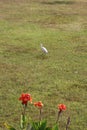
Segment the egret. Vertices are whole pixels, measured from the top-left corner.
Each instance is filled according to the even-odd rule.
[[[44,53],[47,54],[48,52],[48,51],[41,43],[41,48]]]

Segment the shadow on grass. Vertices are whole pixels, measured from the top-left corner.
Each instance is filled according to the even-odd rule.
[[[59,1],[47,2],[41,2],[44,4],[54,5],[55,4],[74,4],[76,2],[72,1],[68,1],[62,0],[63,1]]]
[[[48,59],[48,56],[44,54],[39,54],[41,55],[36,55],[36,58],[39,59],[43,60]]]

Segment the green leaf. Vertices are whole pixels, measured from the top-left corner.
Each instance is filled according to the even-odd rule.
[[[40,125],[39,130],[45,130],[46,129],[47,121],[46,120],[42,120],[40,123]]]
[[[31,122],[32,128],[32,130],[45,130],[46,129],[47,121],[45,120],[41,120],[43,121],[33,122],[35,121]]]
[[[58,125],[57,124],[53,126],[52,130],[59,130]]]
[[[40,122],[32,122],[32,124],[33,130],[39,130]]]
[[[15,128],[10,125],[6,123],[4,123],[5,127],[9,130],[17,130]]]
[[[21,129],[25,128],[26,122],[26,116],[25,115],[21,115],[21,119],[20,124]]]

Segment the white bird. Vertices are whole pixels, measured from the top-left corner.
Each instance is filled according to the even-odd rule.
[[[44,53],[47,54],[48,52],[48,50],[44,47],[43,46],[41,43],[41,48]]]

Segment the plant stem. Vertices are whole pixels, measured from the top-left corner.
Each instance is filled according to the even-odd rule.
[[[21,125],[22,125],[21,129],[24,130],[25,126],[25,117],[26,105],[23,105],[22,117],[21,122],[22,120]]]
[[[59,118],[62,111],[61,110],[59,111],[58,112],[56,123],[58,123]]]
[[[68,117],[66,126],[66,130],[68,130],[68,127],[70,123],[70,117]]]
[[[40,108],[40,114],[39,119],[41,122],[41,118],[42,114],[41,116],[42,112]]]
[[[26,105],[23,106],[23,110],[22,114],[25,115],[26,107]]]

